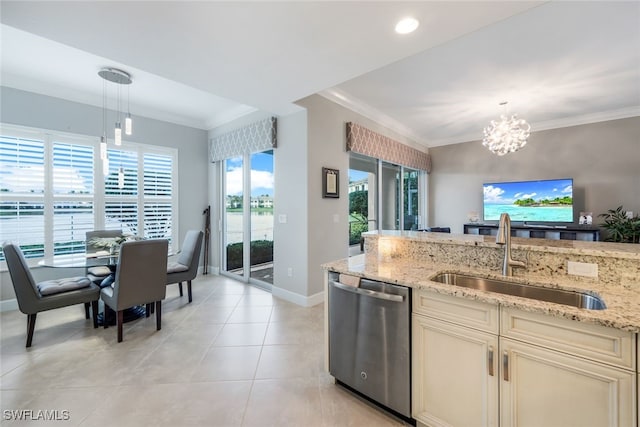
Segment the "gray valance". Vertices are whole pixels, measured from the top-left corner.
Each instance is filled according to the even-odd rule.
[[[214,162],[242,155],[268,150],[277,147],[277,122],[275,117],[270,117],[253,123],[218,136],[211,138],[209,142],[209,153],[210,161]]]
[[[350,122],[346,123],[347,151],[351,151],[388,162],[425,171],[429,173],[431,169],[431,160],[429,154],[406,145],[400,142],[375,132],[363,126]]]

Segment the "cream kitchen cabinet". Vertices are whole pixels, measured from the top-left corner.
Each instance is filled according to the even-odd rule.
[[[557,427],[599,427],[610,426],[624,427],[636,425],[635,391],[636,374],[634,372],[506,338],[500,338],[501,362],[500,401],[500,427],[540,426]]]
[[[413,388],[412,399],[413,417],[419,422],[429,426],[466,426],[489,427],[498,425],[498,336],[469,328],[455,325],[419,315],[414,315],[412,327],[413,343]]]
[[[543,426],[547,427],[594,426],[637,426],[636,345],[635,334],[614,329],[501,307],[485,303],[417,289],[414,293],[413,316],[413,415],[420,425],[461,427],[470,426]]]
[[[499,357],[498,329],[498,306],[424,291],[415,291],[413,295],[412,338],[412,369],[413,374],[412,413],[417,422],[429,426],[498,426],[498,407],[499,385],[498,381]]]

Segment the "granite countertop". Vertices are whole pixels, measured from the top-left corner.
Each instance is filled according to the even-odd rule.
[[[443,272],[456,272],[469,273],[489,278],[504,278],[500,274],[486,269],[466,267],[442,263],[415,262],[409,259],[381,259],[375,256],[365,254],[324,264],[323,268],[327,270],[406,286],[416,289],[428,290],[442,294],[457,296],[543,314],[610,327],[631,332],[640,332],[640,277],[636,289],[606,284],[578,276],[554,277],[537,277],[533,275],[512,277],[508,279],[520,283],[539,286],[583,291],[600,296],[606,302],[607,310],[595,310],[581,309],[569,306],[485,291],[438,283],[430,280],[437,274]]]
[[[531,238],[511,237],[512,249],[525,249],[531,251],[538,251],[587,255],[596,256],[604,256],[640,260],[640,245],[628,243],[599,242],[572,240],[555,240]],[[363,233],[363,237],[370,237],[382,239],[387,238],[400,238],[420,242],[483,247],[495,247],[496,236],[463,234],[435,233],[411,231],[384,230]]]

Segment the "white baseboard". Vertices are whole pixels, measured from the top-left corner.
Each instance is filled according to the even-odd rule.
[[[219,268],[217,267],[208,266],[208,274],[217,275],[219,275]],[[198,275],[202,275],[204,271],[204,267],[200,266],[199,268],[198,266]]]
[[[11,311],[19,309],[18,308],[18,306],[17,299],[13,299],[0,301],[0,313],[3,312]]]
[[[272,295],[276,297],[281,298],[288,301],[301,306],[308,307],[314,306],[323,302],[324,302],[324,292],[320,292],[310,296],[305,296],[274,286],[272,288]]]

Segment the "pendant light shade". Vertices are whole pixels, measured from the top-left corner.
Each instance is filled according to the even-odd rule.
[[[530,134],[531,126],[524,120],[519,118],[514,113],[510,118],[506,112],[506,101],[499,104],[504,107],[505,111],[500,117],[499,121],[492,120],[489,125],[484,130],[483,146],[487,147],[490,151],[500,156],[517,151],[525,146]]]
[[[120,122],[116,122],[114,134],[114,142],[116,146],[120,146],[122,143],[122,131]]]
[[[130,113],[127,113],[127,115],[125,119],[125,134],[128,135],[132,135],[132,119]]]
[[[125,184],[125,177],[123,167],[120,167],[118,173],[118,187],[119,189],[123,189]]]

